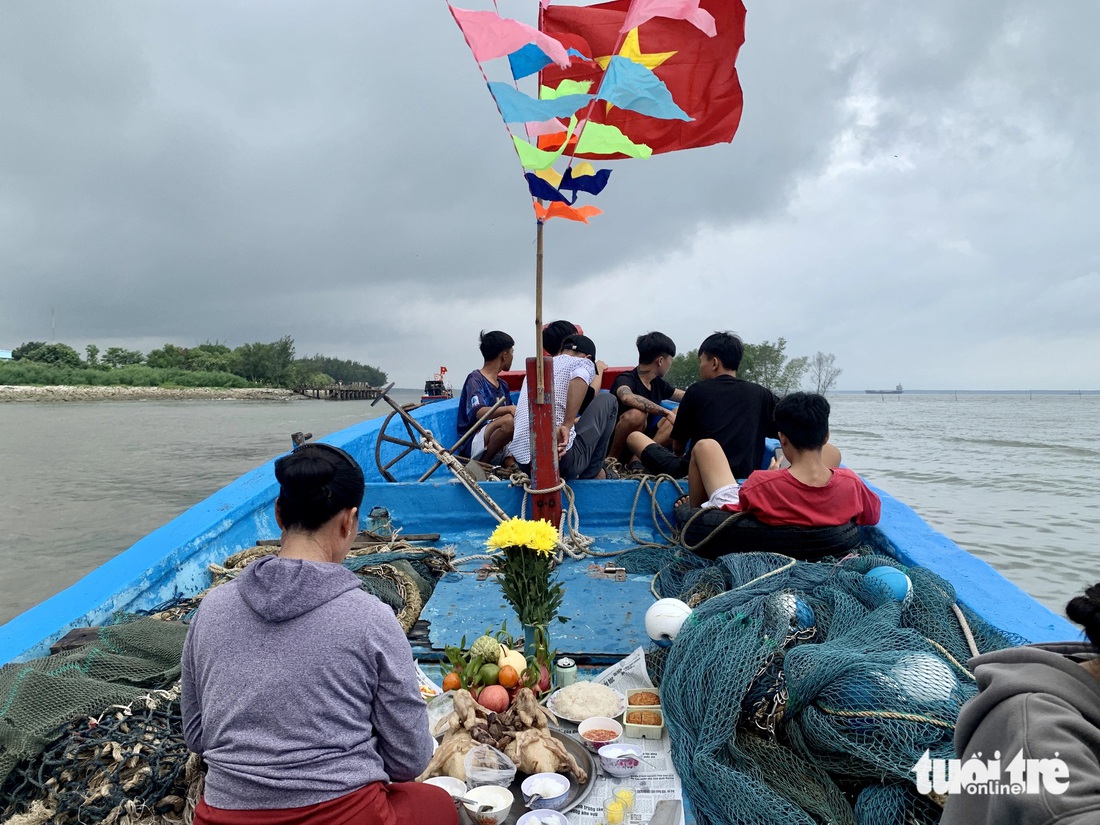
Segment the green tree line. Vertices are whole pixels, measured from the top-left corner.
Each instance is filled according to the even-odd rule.
[[[818,351],[812,358],[807,356],[787,357],[786,352],[787,341],[781,336],[775,343],[766,340],[759,344],[745,343],[743,359],[737,373],[739,377],[765,386],[781,397],[798,390],[808,381],[808,389],[824,394],[833,389],[842,370],[835,366],[835,356]],[[674,386],[684,389],[698,380],[698,349],[676,355],[666,379]]]
[[[247,343],[233,349],[223,344],[207,342],[190,348],[167,344],[148,353],[112,346],[103,351],[94,343],[86,346],[84,359],[73,347],[62,343],[26,342],[13,350],[11,363],[0,364],[0,383],[85,385],[182,386],[242,387],[255,385],[291,388],[324,386],[341,381],[346,383],[363,382],[376,386],[385,385],[388,375],[377,367],[317,354],[307,358],[296,358],[294,340],[288,335],[276,341]]]

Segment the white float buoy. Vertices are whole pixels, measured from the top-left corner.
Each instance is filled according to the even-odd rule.
[[[647,610],[645,616],[645,623],[647,634],[659,646],[666,647],[670,645],[679,632],[684,622],[692,612],[692,608],[682,601],[674,598],[663,598],[652,604]]]

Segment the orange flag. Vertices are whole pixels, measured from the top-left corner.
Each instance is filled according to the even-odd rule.
[[[537,200],[533,200],[536,217],[540,223],[544,223],[549,219],[557,217],[588,224],[588,218],[601,214],[603,210],[591,205],[576,207],[556,201],[543,206]]]

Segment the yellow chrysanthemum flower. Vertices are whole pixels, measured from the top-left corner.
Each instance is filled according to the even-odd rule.
[[[516,517],[499,524],[486,542],[487,547],[501,549],[512,547],[524,547],[546,555],[552,554],[558,544],[558,533],[551,523],[544,519],[536,520],[527,520]]]

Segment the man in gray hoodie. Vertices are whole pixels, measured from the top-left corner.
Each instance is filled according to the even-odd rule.
[[[411,650],[391,609],[361,589],[358,576],[340,565],[269,557],[252,562],[235,580],[212,590],[205,598],[184,649],[186,681],[183,694],[186,743],[192,751],[202,754],[209,767],[204,796],[209,805],[222,808],[292,808],[314,804],[352,791],[373,781],[410,781],[422,771],[433,753],[425,706],[417,685]],[[204,708],[216,708],[216,713],[204,714]]]
[[[361,469],[347,453],[327,444],[306,444],[275,463],[281,487],[275,510],[283,535],[280,556],[257,559],[232,580],[208,592],[191,624],[183,652],[181,706],[186,744],[209,765],[204,792],[195,813],[195,823],[277,823],[360,821],[354,817],[369,813],[369,821],[405,824],[423,821],[458,823],[455,807],[443,789],[409,782],[425,769],[433,750],[425,704],[419,691],[411,649],[390,607],[362,590],[357,575],[341,565],[355,538],[364,487]]]
[[[1005,649],[970,660],[981,692],[961,710],[955,733],[955,749],[960,761],[974,757],[984,766],[995,760],[999,763],[996,777],[980,791],[977,787],[952,789],[940,825],[1094,825],[1100,822],[1100,678],[1096,650],[1091,644],[1063,643]],[[1017,792],[1006,792],[1015,783]]]

